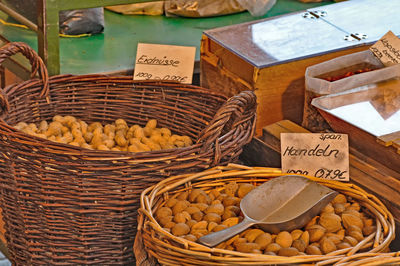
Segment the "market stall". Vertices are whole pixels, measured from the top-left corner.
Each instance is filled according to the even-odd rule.
[[[399,114],[400,56],[399,22],[395,15],[400,6],[392,1],[352,0],[268,18],[204,30],[201,42],[181,35],[185,41],[178,46],[165,46],[171,43],[147,44],[145,38],[138,41],[136,58],[124,55],[124,60],[113,59],[120,66],[125,59],[136,63],[133,75],[99,74],[73,74],[78,68],[67,74],[49,75],[49,68],[35,50],[23,42],[11,42],[0,48],[0,64],[4,64],[17,55],[29,63],[29,78],[0,89],[0,203],[6,246],[3,250],[14,265],[255,265],[265,264],[288,265],[395,265],[400,263],[399,245],[396,228],[400,223]],[[200,60],[200,86],[191,85],[196,60]],[[202,49],[196,52],[186,41],[194,42]],[[371,5],[383,11],[369,15]],[[75,44],[93,40],[93,35],[87,39],[77,39]],[[205,23],[206,19],[193,20],[190,25]],[[171,18],[168,23],[177,23],[187,19]],[[211,20],[221,22],[236,14]],[[88,69],[85,57],[79,66]],[[127,44],[121,43],[110,51]]]

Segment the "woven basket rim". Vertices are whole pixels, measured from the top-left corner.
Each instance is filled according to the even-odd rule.
[[[357,200],[362,206],[366,207],[375,214],[378,223],[376,231],[367,237],[354,247],[335,251],[325,255],[300,255],[292,257],[274,256],[262,254],[251,254],[208,247],[173,235],[162,228],[153,216],[153,207],[161,201],[166,201],[171,194],[197,187],[205,188],[214,187],[215,183],[227,182],[233,180],[240,182],[248,182],[265,181],[270,178],[285,175],[294,175],[282,173],[278,168],[256,167],[250,167],[234,164],[230,164],[226,166],[220,166],[201,172],[170,177],[143,191],[141,195],[141,208],[139,209],[138,232],[144,237],[149,233],[153,238],[157,247],[163,247],[161,252],[153,253],[150,248],[145,245],[145,250],[158,259],[162,260],[161,253],[180,254],[180,256],[187,256],[188,261],[192,260],[194,264],[203,263],[209,263],[215,265],[223,265],[227,263],[242,263],[248,265],[256,265],[260,263],[284,264],[289,263],[318,263],[318,265],[325,265],[355,260],[369,254],[378,254],[389,246],[390,242],[394,239],[395,225],[393,216],[379,199],[373,195],[368,193],[354,184],[328,180],[302,175],[312,180],[348,195]],[[357,252],[363,248],[369,248],[367,252]],[[218,256],[214,254],[220,254],[225,256]],[[158,233],[159,238],[155,238]]]
[[[181,148],[167,149],[157,151],[141,152],[134,153],[127,151],[105,151],[91,150],[77,146],[57,142],[31,135],[18,130],[14,126],[7,123],[4,119],[0,119],[0,124],[9,134],[9,135],[25,142],[29,142],[30,145],[40,147],[44,145],[54,152],[59,153],[68,154],[72,156],[79,156],[84,155],[92,158],[101,157],[102,160],[108,160],[123,159],[127,160],[131,159],[138,163],[143,159],[147,162],[158,161],[162,158],[168,160],[168,156],[178,150],[183,157],[193,153],[198,153],[202,147],[204,153],[208,150],[203,148],[204,138],[196,141],[190,146]],[[219,98],[224,105],[236,97],[247,94],[251,94],[255,97],[253,91],[244,91],[229,98],[225,95],[219,92],[210,90],[203,87],[189,84],[185,84],[169,81],[147,80],[134,80],[128,76],[111,76],[103,74],[95,74],[79,75],[63,74],[50,77],[48,80],[49,87],[46,93],[42,96],[47,98],[48,102],[52,100],[48,98],[52,87],[59,83],[68,81],[70,82],[77,81],[77,83],[89,83],[113,80],[117,83],[122,83],[127,85],[140,86],[145,86],[149,88],[171,87],[175,89]],[[21,87],[39,86],[43,86],[44,81],[36,78],[7,86],[6,88],[0,90],[6,99]],[[254,114],[253,131],[255,130],[256,118]],[[8,112],[2,112],[3,118]],[[221,134],[218,138],[222,138],[226,135]],[[4,106],[9,103],[3,103]]]

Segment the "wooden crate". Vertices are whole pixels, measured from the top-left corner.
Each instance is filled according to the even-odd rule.
[[[400,8],[400,1],[382,0],[354,0],[321,7],[302,12],[298,12],[272,18],[205,31],[202,38],[200,67],[201,73],[201,85],[231,95],[243,90],[254,90],[258,98],[258,110],[257,135],[261,134],[263,126],[285,119],[291,120],[297,123],[301,123],[304,103],[304,74],[307,67],[336,57],[366,49],[389,30],[400,35],[400,22],[397,18],[397,12]],[[383,12],[374,12],[378,9]]]

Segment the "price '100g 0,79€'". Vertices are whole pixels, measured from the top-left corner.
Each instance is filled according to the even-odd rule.
[[[186,76],[182,77],[178,75],[166,75],[162,77],[156,76],[153,75],[153,74],[145,72],[138,72],[134,77],[141,78],[148,80],[152,80],[150,79],[157,80],[174,81],[182,83],[187,81],[188,77]]]
[[[345,179],[347,178],[343,175],[348,172],[347,171],[343,171],[339,169],[332,169],[320,168],[312,174],[311,175],[319,178],[330,179]],[[306,175],[310,175],[310,173],[309,172],[305,170],[300,170],[291,169],[287,170],[287,173],[300,174]]]

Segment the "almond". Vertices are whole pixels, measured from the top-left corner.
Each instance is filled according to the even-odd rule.
[[[347,229],[348,228],[352,225],[353,225],[360,228],[361,230],[363,227],[363,222],[360,217],[358,217],[350,213],[344,212],[342,215],[343,226]]]
[[[326,229],[320,225],[314,225],[310,227],[306,230],[309,232],[310,238],[310,242],[315,242],[320,240],[325,233],[326,231]]]
[[[341,220],[340,216],[339,216],[334,213],[323,213],[320,218],[319,220],[319,224],[325,228],[327,232],[336,232],[342,229]]]
[[[293,241],[292,237],[290,233],[286,231],[281,231],[277,236],[275,240],[275,243],[279,244],[282,248],[287,248],[291,246]]]
[[[327,254],[336,250],[336,246],[333,242],[333,241],[328,238],[324,237],[320,242],[321,250],[324,254]]]

